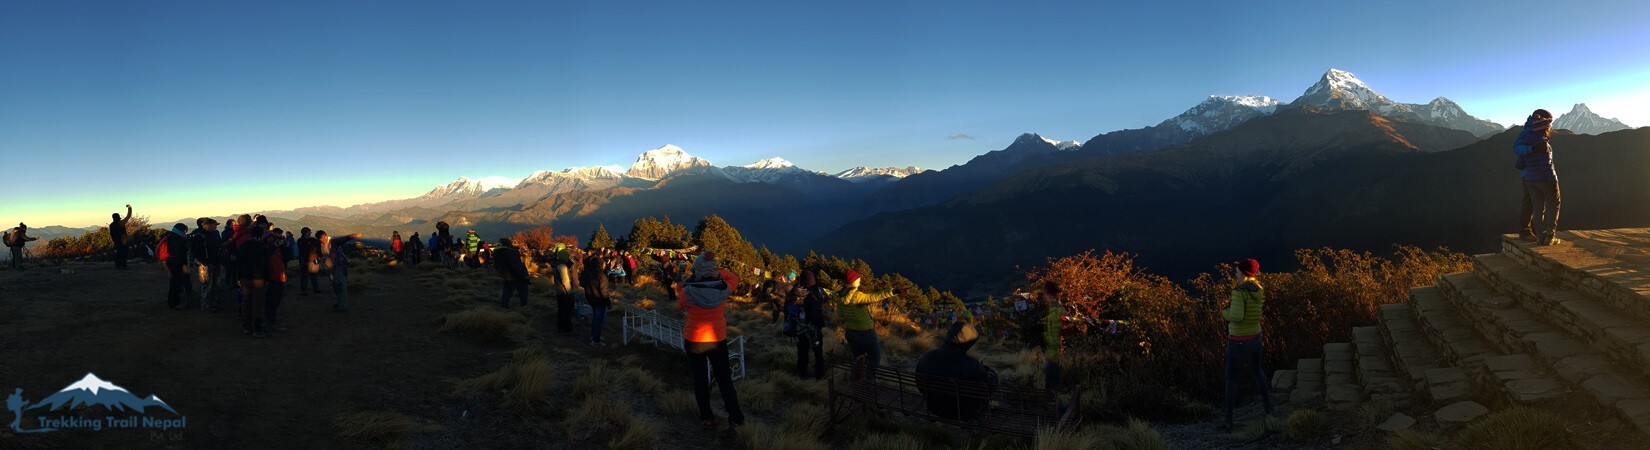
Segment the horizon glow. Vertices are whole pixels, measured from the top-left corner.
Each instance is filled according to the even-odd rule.
[[[0,224],[97,226],[128,202],[153,220],[326,205],[343,206],[417,196],[461,176],[521,178],[535,171],[630,163],[639,153],[671,143],[723,167],[780,156],[810,170],[834,173],[856,166],[943,168],[1006,146],[1021,132],[1080,142],[1107,131],[1156,125],[1211,95],[1263,95],[1291,102],[1330,68],[1347,70],[1393,100],[1415,104],[1446,96],[1477,117],[1512,126],[1537,107],[1563,114],[1576,102],[1633,126],[1650,126],[1650,27],[1641,26],[1650,4],[1622,0],[1561,7],[1549,2],[1511,1],[1488,7],[1413,1],[1302,6],[1288,2],[1099,5],[1052,2],[905,4],[862,2],[819,4],[637,2],[506,3],[482,6],[423,1],[293,2],[253,5],[198,1],[147,3],[104,1],[0,3],[0,151],[13,169],[0,208]]]

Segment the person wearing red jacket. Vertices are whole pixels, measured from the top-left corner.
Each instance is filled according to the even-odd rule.
[[[693,261],[692,276],[684,283],[678,284],[678,308],[685,312],[684,345],[694,382],[695,394],[703,426],[707,430],[714,430],[717,426],[710,404],[710,376],[714,376],[722,395],[729,422],[729,432],[734,433],[744,422],[744,417],[739,407],[730,369],[725,310],[728,296],[737,286],[740,280],[730,271],[718,268],[714,253],[707,250]],[[711,373],[707,373],[707,363]]]
[[[391,243],[392,251],[395,256],[395,261],[402,261],[404,257],[404,248],[402,239],[398,231],[392,231],[392,241]]]

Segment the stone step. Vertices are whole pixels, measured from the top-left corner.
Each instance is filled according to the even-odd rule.
[[[1323,359],[1310,358],[1298,360],[1294,376],[1294,385],[1290,395],[1290,402],[1300,404],[1313,404],[1323,401],[1325,388],[1324,382]]]
[[[1610,306],[1650,320],[1650,228],[1562,231],[1557,234],[1564,243],[1554,246],[1540,246],[1524,242],[1511,235],[1503,235],[1502,253],[1525,267],[1553,277],[1561,286],[1602,299]]]
[[[1410,303],[1424,333],[1450,364],[1472,370],[1476,370],[1481,366],[1483,357],[1492,352],[1492,346],[1482,339],[1466,321],[1457,313],[1455,309],[1436,287],[1422,287],[1409,290],[1411,294]]]
[[[1407,376],[1412,384],[1419,385],[1424,379],[1427,369],[1444,367],[1446,364],[1442,357],[1424,335],[1418,322],[1412,312],[1411,306],[1407,304],[1389,304],[1380,306],[1381,330],[1389,345],[1395,369],[1400,376]]]
[[[1503,353],[1532,353],[1536,351],[1533,344],[1525,337],[1538,333],[1551,333],[1559,330],[1549,325],[1534,313],[1521,307],[1510,297],[1494,289],[1475,272],[1468,272],[1448,275],[1439,278],[1437,287],[1476,331]]]
[[[1383,337],[1382,326],[1353,327],[1354,347],[1357,353],[1356,368],[1358,384],[1362,386],[1367,400],[1384,402],[1390,405],[1401,407],[1410,405],[1413,397],[1413,383],[1396,369],[1387,343]]]
[[[1640,373],[1650,372],[1650,322],[1621,312],[1609,306],[1600,298],[1562,287],[1532,270],[1503,255],[1477,255],[1473,260],[1481,275],[1493,286],[1515,299],[1520,306],[1554,325],[1560,331],[1597,350],[1605,353],[1628,369]],[[1553,351],[1567,352],[1575,350],[1567,341],[1549,344]]]

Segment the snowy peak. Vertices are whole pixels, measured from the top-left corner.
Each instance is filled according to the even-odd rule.
[[[794,164],[780,157],[775,157],[758,161],[752,164],[746,165],[741,167],[752,169],[776,169],[795,168]]]
[[[568,168],[561,171],[538,171],[525,178],[514,187],[519,188],[536,185],[545,185],[567,180],[589,181],[600,180],[617,180],[622,178],[624,168],[615,165],[597,166],[578,168]]]
[[[125,389],[99,378],[92,373],[88,372],[82,379],[66,387],[58,392],[67,392],[73,390],[84,390],[96,395],[103,390],[130,392]]]
[[[1376,92],[1350,72],[1330,68],[1320,79],[1291,104],[1296,105],[1310,105],[1355,110],[1368,110],[1383,114],[1389,114],[1408,110],[1402,105]]]
[[[1246,96],[1211,96],[1185,112],[1160,124],[1172,125],[1196,137],[1229,129],[1256,117],[1272,114],[1278,107],[1280,103],[1275,99],[1265,96],[1248,95]]]
[[[927,171],[911,165],[903,168],[896,167],[874,168],[861,166],[845,170],[834,175],[837,178],[856,183],[862,183],[871,181],[900,179],[915,174]]]
[[[710,167],[711,163],[703,159],[690,155],[679,147],[672,145],[666,145],[659,148],[645,152],[638,157],[625,174],[633,177],[654,180],[661,179],[677,171],[695,167]]]
[[[1040,143],[1049,145],[1058,150],[1071,150],[1081,146],[1081,143],[1077,141],[1062,141],[1046,138],[1036,133],[1024,133],[1016,138],[1013,145],[1036,145]]]
[[[1605,118],[1593,112],[1583,102],[1574,105],[1571,111],[1556,117],[1552,128],[1568,130],[1580,134],[1599,134],[1632,128],[1615,118]]]
[[[434,189],[420,198],[432,199],[456,196],[479,196],[495,189],[507,189],[518,185],[524,180],[495,176],[473,180],[466,177],[461,177],[454,181],[445,185],[438,186]]]

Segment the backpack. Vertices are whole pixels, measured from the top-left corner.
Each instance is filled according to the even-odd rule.
[[[156,252],[157,261],[164,262],[172,255],[175,250],[171,248],[171,239],[168,237],[162,237],[157,245]]]
[[[785,305],[784,312],[784,324],[782,330],[782,334],[789,337],[796,337],[802,327],[803,316],[803,308],[798,304]]]
[[[3,240],[4,245],[8,247],[12,247],[16,246],[16,229],[14,228],[5,232]]]

